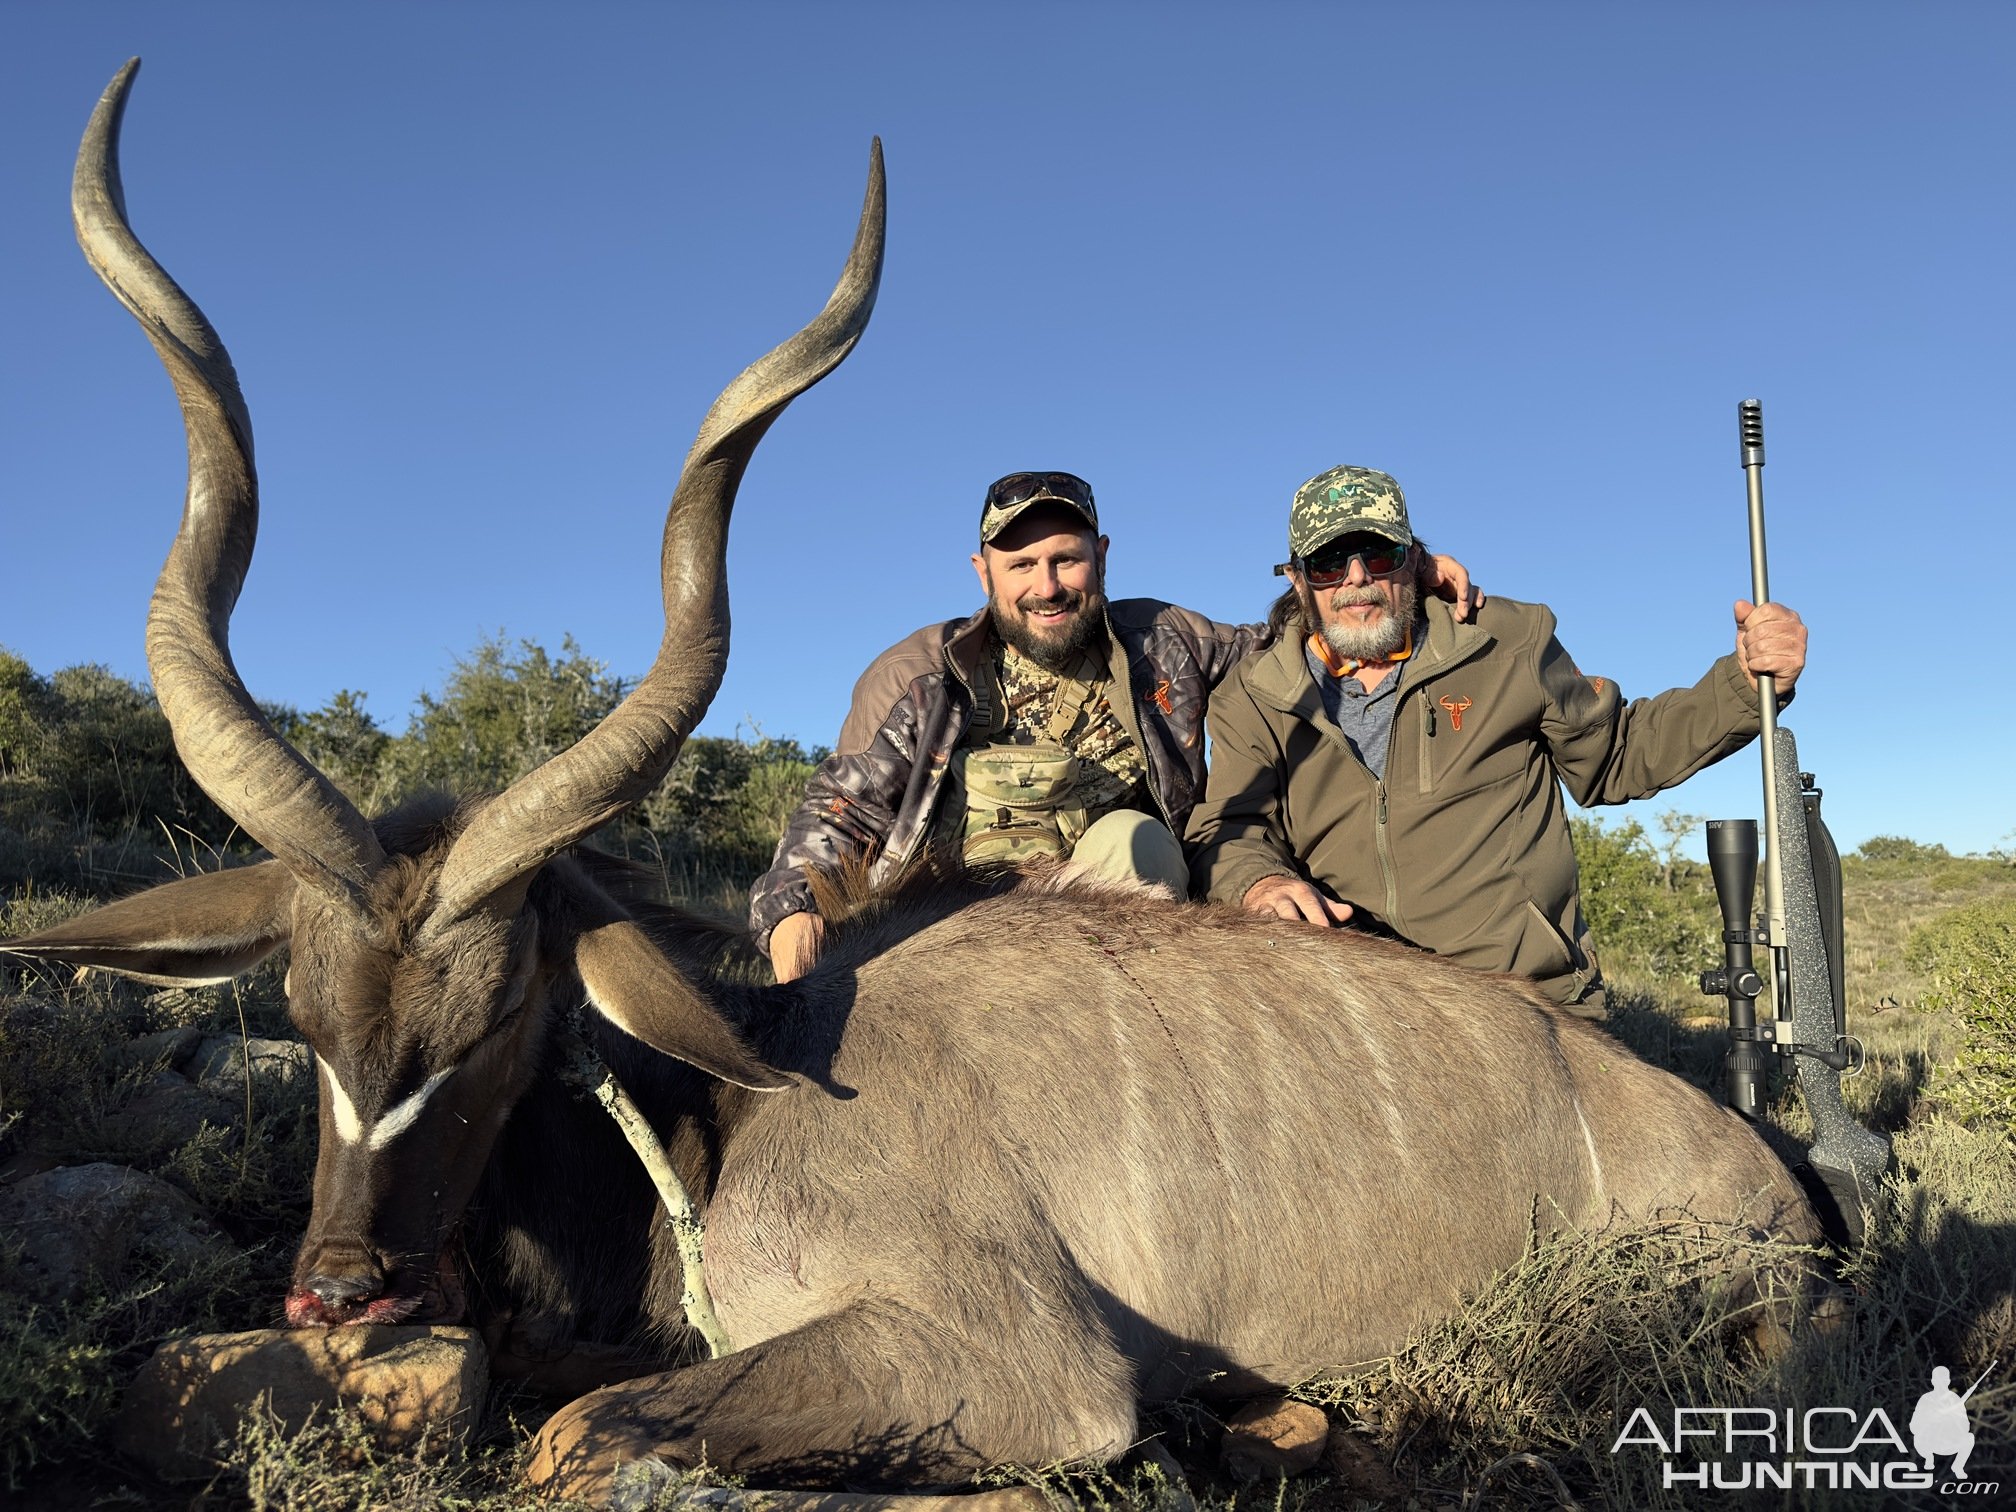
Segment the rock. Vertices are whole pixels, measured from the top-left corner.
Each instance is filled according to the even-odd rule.
[[[195,1027],[181,1026],[149,1034],[108,1047],[101,1057],[105,1065],[114,1070],[143,1069],[162,1069],[179,1070],[202,1037]]]
[[[58,1168],[61,1164],[61,1160],[40,1150],[29,1149],[16,1151],[0,1160],[0,1188],[12,1186],[28,1177]]]
[[[243,1101],[244,1067],[249,1060],[256,1090],[264,1082],[288,1087],[310,1069],[309,1049],[305,1043],[284,1039],[245,1038],[235,1035],[213,1035],[202,1038],[187,1061],[186,1074],[205,1091],[230,1101]]]
[[[1301,1474],[1318,1464],[1328,1439],[1329,1426],[1326,1414],[1312,1405],[1284,1398],[1271,1398],[1248,1404],[1228,1419],[1220,1454],[1223,1466],[1236,1480],[1249,1481]]]
[[[248,1414],[267,1411],[288,1430],[298,1430],[313,1416],[323,1419],[339,1405],[355,1408],[382,1447],[397,1451],[424,1440],[445,1449],[465,1447],[480,1418],[487,1384],[487,1357],[476,1331],[458,1327],[367,1325],[324,1329],[272,1330],[195,1336],[165,1343],[142,1369],[122,1407],[114,1440],[120,1450],[167,1480],[209,1476]]]
[[[134,1251],[146,1252],[185,1267],[222,1257],[229,1245],[190,1199],[161,1179],[114,1164],[96,1163],[45,1171],[0,1191],[0,1234],[13,1234],[22,1245],[20,1271],[26,1288],[44,1303],[71,1303],[83,1297],[90,1273],[114,1281],[124,1272]]]
[[[100,1131],[105,1142],[114,1149],[139,1156],[156,1154],[189,1143],[206,1125],[229,1130],[235,1126],[234,1107],[172,1071],[158,1072],[129,1102],[105,1118]]]

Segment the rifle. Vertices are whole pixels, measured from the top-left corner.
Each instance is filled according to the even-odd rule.
[[[1978,1387],[1999,1363],[1999,1359],[1990,1363],[1990,1367],[1984,1370],[1981,1374],[1960,1398],[1962,1406],[1970,1398]]]
[[[1846,1032],[1841,857],[1820,814],[1821,789],[1799,765],[1793,733],[1778,723],[1774,677],[1758,675],[1764,785],[1765,913],[1761,922],[1751,918],[1758,862],[1758,828],[1755,820],[1709,820],[1706,847],[1723,920],[1724,967],[1701,975],[1703,993],[1727,998],[1731,1041],[1725,1067],[1728,1104],[1748,1119],[1761,1117],[1770,1079],[1770,1053],[1793,1068],[1813,1123],[1814,1139],[1806,1161],[1836,1210],[1835,1233],[1857,1241],[1891,1162],[1890,1141],[1856,1122],[1842,1103],[1842,1076],[1862,1069],[1863,1046]],[[1761,474],[1764,462],[1761,402],[1747,399],[1738,406],[1741,459],[1747,480],[1753,601],[1760,606],[1769,601]],[[1769,987],[1771,1016],[1759,1022],[1756,1001]],[[1768,979],[1756,969],[1754,946],[1765,947]]]

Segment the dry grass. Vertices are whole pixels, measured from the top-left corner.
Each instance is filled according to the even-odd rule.
[[[1920,1003],[1927,984],[1905,962],[1905,948],[1912,930],[1933,917],[1969,903],[2016,894],[2016,867],[2005,861],[1975,858],[1875,861],[1853,856],[1844,859],[1844,940],[1849,1009],[1871,1010],[1887,1000],[1907,1009]]]
[[[1535,1247],[1523,1264],[1381,1366],[1304,1392],[1332,1409],[1338,1427],[1364,1438],[1412,1494],[1457,1498],[1495,1462],[1523,1453],[1543,1458],[1584,1504],[1625,1509],[1680,1509],[1702,1505],[1692,1488],[1665,1489],[1656,1450],[1633,1446],[1610,1452],[1623,1426],[1640,1405],[1668,1424],[1674,1407],[1850,1407],[1860,1416],[1879,1405],[1901,1426],[1936,1363],[1965,1381],[2016,1352],[2016,1162],[1999,1136],[1932,1118],[1900,1135],[1895,1200],[1862,1250],[1839,1265],[1824,1328],[1802,1322],[1776,1352],[1753,1349],[1735,1326],[1756,1312],[1723,1284],[1732,1271],[1759,1264],[1781,1297],[1796,1281],[1796,1255],[1729,1234],[1696,1241],[1679,1225],[1631,1227],[1599,1240],[1563,1239]],[[1981,1446],[1970,1469],[1977,1479],[2016,1483],[2016,1371],[2004,1370],[1968,1403]],[[1558,1496],[1548,1477],[1522,1473],[1494,1485],[1493,1507],[1554,1507]],[[1846,1508],[1889,1506],[1884,1494],[1838,1493],[1811,1505]]]
[[[1751,1305],[1725,1285],[1731,1270],[1759,1268],[1783,1292],[1795,1258],[1732,1234],[1692,1240],[1680,1218],[1588,1239],[1537,1241],[1519,1266],[1391,1359],[1300,1389],[1332,1414],[1332,1444],[1320,1471],[1286,1484],[1236,1486],[1215,1474],[1216,1424],[1203,1409],[1184,1405],[1155,1418],[1191,1485],[1164,1459],[1029,1473],[1053,1504],[1105,1508],[1229,1509],[1499,1508],[1698,1506],[1660,1484],[1657,1457],[1641,1446],[1610,1452],[1624,1417],[1637,1405],[1882,1407],[1901,1424],[1934,1362],[1969,1380],[1999,1357],[2005,1364],[1969,1402],[1980,1441],[1974,1474],[2016,1485],[2016,1153],[2003,1129],[1971,1128],[1942,1114],[1933,1075],[1960,1047],[1956,1020],[1921,1009],[1925,988],[1903,961],[1913,927],[1961,903],[2016,889],[2016,870],[1986,862],[1868,864],[1850,858],[1848,899],[1851,1026],[1869,1048],[1868,1068],[1849,1085],[1850,1105],[1897,1140],[1895,1199],[1860,1253],[1830,1262],[1845,1305],[1829,1334],[1799,1327],[1777,1354],[1760,1354],[1738,1336]],[[238,1243],[241,1260],[230,1274],[190,1279],[140,1271],[103,1278],[74,1309],[31,1309],[0,1293],[0,1407],[8,1440],[3,1465],[24,1506],[190,1506],[199,1488],[168,1489],[106,1461],[98,1449],[122,1383],[157,1340],[173,1330],[267,1326],[304,1213],[313,1114],[302,1094],[255,1086],[250,1124],[154,1152],[122,1146],[113,1134],[153,1068],[119,1053],[134,1036],[184,1025],[210,1032],[286,1033],[276,972],[256,974],[242,989],[163,994],[96,976],[78,985],[53,972],[0,974],[0,1158],[13,1176],[51,1163],[109,1156],[155,1171],[198,1199]],[[248,1422],[229,1466],[200,1501],[290,1512],[439,1507],[530,1512],[520,1473],[531,1407],[500,1393],[487,1439],[467,1456],[384,1455],[357,1443],[357,1426],[340,1417],[291,1436]],[[1724,1037],[1691,982],[1648,981],[1616,969],[1617,1033],[1641,1052],[1707,1086],[1718,1084]],[[734,883],[661,856],[667,879],[700,905],[731,916],[741,905]],[[46,893],[0,904],[0,936],[50,924],[86,905]],[[1806,1132],[1798,1103],[1781,1098],[1773,1118],[1788,1149]],[[1827,1507],[1887,1506],[1880,1496],[1784,1502]]]
[[[252,1512],[432,1512],[436,1509],[482,1509],[486,1512],[581,1512],[582,1504],[539,1500],[524,1483],[525,1437],[507,1417],[492,1436],[463,1454],[446,1455],[423,1444],[395,1454],[378,1446],[367,1424],[351,1412],[340,1411],[291,1432],[269,1416],[251,1416],[242,1424],[224,1470],[203,1490],[205,1504],[240,1505]]]

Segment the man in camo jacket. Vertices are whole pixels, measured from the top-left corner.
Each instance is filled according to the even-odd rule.
[[[1186,893],[1189,875],[1178,840],[1204,780],[1203,720],[1207,696],[1240,660],[1273,638],[1266,625],[1229,626],[1150,598],[1107,601],[1103,585],[1107,549],[1090,486],[1069,472],[1010,473],[990,486],[983,501],[979,550],[971,560],[988,602],[970,617],[925,627],[878,656],[861,677],[834,752],[819,767],[785,830],[771,868],[752,888],[750,923],[781,981],[796,978],[815,961],[824,931],[807,874],[865,860],[880,883],[934,846],[1012,860],[1023,812],[1000,814],[960,775],[972,758],[1057,748],[1072,757],[1058,802],[1066,820],[1038,840],[1103,876],[1129,876]],[[1468,613],[1469,582],[1459,563],[1424,556],[1422,587],[1453,596]]]

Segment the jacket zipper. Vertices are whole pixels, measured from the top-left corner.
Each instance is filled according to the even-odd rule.
[[[1383,780],[1374,780],[1377,805],[1376,830],[1376,849],[1380,864],[1385,891],[1385,922],[1397,932],[1404,934],[1398,915],[1397,882],[1389,843],[1387,791]]]
[[[1436,723],[1433,700],[1424,694],[1420,698],[1425,736],[1421,746],[1418,767],[1418,787],[1422,794],[1433,793],[1432,741],[1436,734]]]

